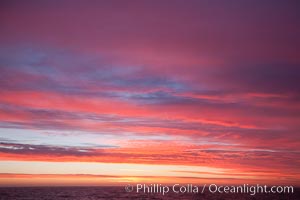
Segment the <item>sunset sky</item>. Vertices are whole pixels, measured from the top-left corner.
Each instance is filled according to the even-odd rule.
[[[0,186],[61,185],[122,185],[129,182],[150,183],[219,183],[229,184],[250,183],[263,183],[300,185],[300,3],[296,0],[228,0],[168,0],[56,1],[30,1],[1,0],[0,5]]]

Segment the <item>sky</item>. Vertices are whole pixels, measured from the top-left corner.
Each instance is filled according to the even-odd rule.
[[[300,23],[299,0],[280,0],[240,0],[182,0],[162,1],[156,0],[64,1],[26,1],[2,0],[0,7],[0,186],[63,185],[122,185],[126,183],[185,183],[260,184],[264,183],[300,185]]]

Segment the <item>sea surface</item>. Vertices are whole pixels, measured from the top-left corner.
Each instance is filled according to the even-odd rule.
[[[123,187],[8,187],[6,188],[0,188],[0,199],[3,200],[103,200],[134,199],[147,199],[151,200],[158,199],[168,200],[179,199],[188,200],[186,199],[197,200],[238,200],[300,200],[300,190],[296,188],[293,194],[257,194],[252,196],[249,194],[213,194],[209,193],[199,194],[194,194],[188,193],[183,194],[169,193],[164,195],[160,194],[149,194],[130,192],[126,192]]]

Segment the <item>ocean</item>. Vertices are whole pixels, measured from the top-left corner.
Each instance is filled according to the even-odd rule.
[[[130,199],[142,199],[160,200],[158,199],[167,200],[179,199],[186,200],[190,199],[193,200],[250,200],[300,200],[300,192],[299,187],[295,189],[293,194],[258,194],[254,195],[246,194],[213,194],[209,193],[199,194],[194,194],[188,193],[183,194],[169,193],[164,195],[160,194],[148,194],[131,192],[129,193],[124,190],[124,187],[6,187],[8,188],[2,187],[4,188],[0,188],[0,199],[3,200],[107,200]]]

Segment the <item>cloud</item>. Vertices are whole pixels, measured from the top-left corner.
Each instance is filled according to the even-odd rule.
[[[112,148],[90,146],[90,148],[76,147],[40,144],[23,144],[17,137],[15,141],[2,140],[1,158],[15,160],[33,160],[105,162],[154,163],[194,165],[224,166],[234,168],[248,167],[253,171],[258,162],[262,168],[290,169],[295,172],[294,166],[298,166],[300,105],[299,100],[299,20],[298,3],[294,1],[275,1],[269,2],[253,1],[245,3],[233,0],[229,3],[209,1],[174,1],[170,3],[158,1],[133,1],[125,3],[121,1],[99,2],[94,1],[87,3],[81,0],[72,2],[72,7],[67,1],[58,3],[34,1],[23,3],[12,1],[1,1],[0,38],[1,45],[0,52],[0,127],[18,129],[22,138],[27,137],[21,130],[62,131],[78,131],[100,135],[109,135],[122,145],[107,145]],[[153,137],[163,138],[165,142],[156,143],[152,141]],[[144,141],[138,142],[142,138],[149,141],[150,146]],[[137,145],[131,147],[126,142],[131,142]],[[70,141],[75,135],[69,134]]]
[[[271,167],[277,172],[284,169],[288,172],[293,173],[297,173],[297,168],[299,161],[293,158],[299,156],[299,151],[267,150],[269,149],[253,149],[253,147],[237,146],[234,148],[229,145],[213,144],[201,145],[175,142],[153,141],[130,141],[118,147],[114,146],[86,147],[75,147],[44,145],[37,145],[14,143],[1,142],[0,149],[2,160],[35,161],[73,162],[77,161],[82,162],[96,162],[154,164],[204,166],[211,167],[213,166],[233,170],[241,169],[262,170],[266,170]],[[152,149],[151,153],[148,149]]]

